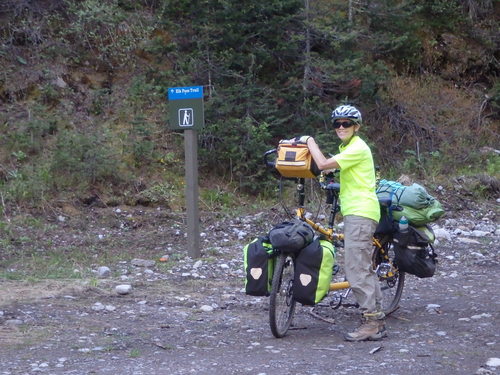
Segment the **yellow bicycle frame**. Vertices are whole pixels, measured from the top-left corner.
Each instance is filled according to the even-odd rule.
[[[296,211],[297,217],[302,220],[309,224],[314,230],[322,234],[326,237],[328,241],[333,242],[336,240],[344,240],[344,234],[335,233],[334,228],[325,228],[322,226],[305,217],[305,208],[299,207]],[[329,290],[333,291],[351,288],[348,281],[343,281],[341,282],[334,282],[330,284]],[[384,255],[386,254],[379,241],[379,240],[374,237],[372,240],[374,246],[381,250]],[[387,274],[389,278],[395,275],[392,271]]]

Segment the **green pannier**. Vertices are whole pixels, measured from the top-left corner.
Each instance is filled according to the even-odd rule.
[[[243,248],[244,258],[245,286],[245,294],[256,296],[267,296],[270,294],[276,256],[274,249],[269,241],[268,237],[259,237],[254,240]]]
[[[315,239],[312,243],[300,251],[296,259],[293,287],[293,295],[295,300],[304,305],[314,305],[321,301],[329,292],[335,260],[335,251],[332,243],[328,241],[324,240]]]

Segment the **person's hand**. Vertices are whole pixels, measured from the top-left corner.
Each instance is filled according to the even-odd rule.
[[[298,144],[299,143],[306,144],[307,146],[307,142],[310,137],[311,139],[311,137],[307,135],[302,135],[304,136],[296,137],[295,140]]]
[[[300,136],[289,139],[286,139],[280,140],[280,143],[293,144],[298,144],[296,143],[304,144],[308,145],[307,144],[308,139],[313,138],[311,137],[306,135],[304,136]]]

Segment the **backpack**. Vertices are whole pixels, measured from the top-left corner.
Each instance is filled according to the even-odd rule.
[[[244,258],[245,286],[245,293],[249,295],[258,296],[268,296],[270,293],[273,273],[275,264],[276,254],[267,237],[260,237],[255,239],[250,243],[245,246],[243,250]]]
[[[292,143],[285,141],[280,141],[277,150],[277,157],[275,166],[278,171],[283,177],[296,178],[313,178],[320,174],[320,171],[312,158],[307,145],[302,143]]]
[[[335,251],[332,243],[328,241],[316,239],[301,251],[296,258],[293,286],[293,294],[294,300],[305,305],[314,305],[319,302],[328,294],[332,277],[335,260]]]
[[[311,243],[314,237],[314,230],[309,224],[299,219],[294,219],[291,221],[286,221],[275,226],[269,233],[269,240],[273,247],[281,251],[294,253],[298,252],[306,246]]]
[[[429,226],[417,227],[409,226],[409,232],[404,235],[400,232],[396,232],[394,236],[395,263],[400,271],[415,275],[420,278],[432,277],[434,275],[437,263],[437,255],[434,251],[432,244],[435,238],[433,231]]]

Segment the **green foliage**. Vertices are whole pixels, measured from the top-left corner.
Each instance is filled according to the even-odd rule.
[[[496,80],[493,85],[493,86],[488,94],[490,106],[491,106],[492,113],[497,115],[496,116],[498,119],[500,116],[500,80]]]
[[[169,204],[178,199],[176,179],[182,179],[181,138],[164,129],[167,109],[166,87],[204,85],[206,127],[199,132],[201,171],[247,191],[267,192],[272,184],[262,163],[262,152],[276,146],[279,139],[305,134],[314,135],[325,152],[336,153],[339,141],[329,125],[329,114],[334,106],[346,101],[360,107],[368,125],[361,129],[381,165],[432,177],[458,169],[455,165],[472,165],[472,169],[496,170],[498,164],[475,153],[482,146],[497,147],[500,100],[495,61],[497,21],[492,18],[492,2],[429,0],[318,1],[262,0],[247,2],[232,0],[205,0],[201,3],[187,0],[64,0],[53,2],[27,2],[22,8],[16,0],[6,0],[2,10],[5,22],[0,25],[0,64],[5,67],[0,77],[0,179],[1,196],[8,203],[38,205],[62,192],[79,192],[92,189],[123,191],[146,202]],[[232,196],[221,187],[202,191],[207,206],[224,209]],[[460,73],[454,73],[455,55],[472,40],[480,52],[465,55]],[[431,78],[415,85],[408,73],[416,76],[423,72]],[[62,89],[53,83],[60,77],[68,86]],[[475,94],[478,80],[488,90]],[[453,83],[437,79],[442,71]],[[349,20],[349,4],[355,10]],[[163,174],[168,183],[158,182]],[[458,162],[449,155],[458,154]]]
[[[182,193],[179,187],[171,183],[167,182],[160,183],[154,184],[148,188],[143,191],[139,193],[139,200],[143,202],[151,203],[155,205],[160,205],[170,206],[173,202],[177,200]]]
[[[98,89],[92,92],[92,104],[90,110],[92,114],[97,115],[102,115],[106,108],[108,108],[110,104],[110,89],[106,88]]]
[[[421,7],[421,13],[423,18],[427,24],[441,31],[446,30],[455,30],[457,25],[465,19],[462,11],[462,7],[459,0],[419,0],[415,2]]]
[[[270,137],[267,123],[257,123],[248,117],[241,120],[233,119],[229,121],[218,121],[210,124],[202,131],[202,142],[203,148],[200,152],[200,160],[202,161],[204,169],[210,170],[212,175],[217,174],[224,176],[227,180],[235,181],[244,189],[252,191],[258,191],[259,187],[258,181],[266,173],[262,160],[263,153],[267,150]]]
[[[85,0],[81,1],[65,0],[68,8],[68,15],[71,27],[59,31],[64,41],[80,45],[83,50],[91,53],[86,55],[90,58],[96,58],[111,68],[115,68],[130,63],[134,49],[138,47],[140,42],[151,30],[141,20],[138,13],[125,13],[130,8],[124,1],[112,0],[103,1],[95,0]]]
[[[9,170],[5,182],[0,183],[0,187],[5,193],[5,202],[25,203],[37,207],[48,201],[51,197],[52,176],[49,167],[46,163],[34,165],[30,164],[22,166],[18,169]]]
[[[0,134],[0,144],[4,145],[6,149],[14,153],[21,152],[32,155],[40,153],[42,150],[44,145],[44,141],[47,136],[52,135],[57,131],[57,120],[48,116],[46,118],[37,115],[32,118],[27,120],[17,122],[16,124],[7,122],[0,126],[0,130],[2,130],[2,134]],[[42,114],[46,116],[46,108],[42,106],[43,107],[35,107],[34,110],[38,114]]]
[[[230,212],[234,213],[235,206],[239,206],[240,201],[233,193],[225,191],[218,186],[213,188],[202,189],[200,193],[200,199],[202,203],[208,211],[212,212],[216,212],[221,210],[226,212]]]
[[[81,188],[87,188],[98,183],[103,183],[118,184],[122,179],[120,172],[121,163],[114,151],[107,146],[110,142],[109,137],[105,132],[102,133],[98,132],[87,134],[66,130],[58,133],[53,159],[51,165],[51,171],[55,178],[55,185],[58,189],[62,189],[72,186],[78,186]]]

